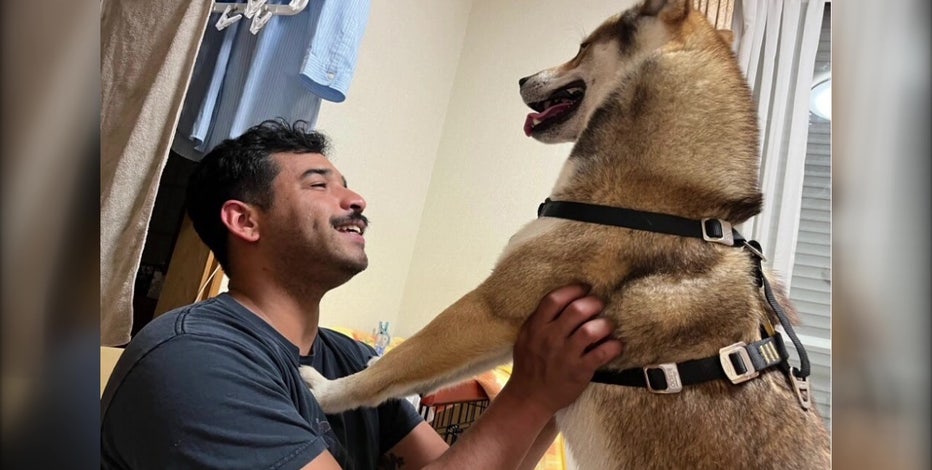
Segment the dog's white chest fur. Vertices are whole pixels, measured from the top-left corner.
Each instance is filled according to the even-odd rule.
[[[603,437],[600,426],[594,426],[594,423],[601,423],[605,418],[606,409],[599,409],[590,396],[594,392],[591,385],[573,404],[557,413],[556,417],[558,428],[563,433],[576,467],[580,469],[612,469],[619,465],[618,456],[608,451],[613,448]]]

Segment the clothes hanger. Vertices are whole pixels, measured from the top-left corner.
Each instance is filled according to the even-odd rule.
[[[269,5],[267,0],[248,0],[244,3],[215,2],[212,8],[212,12],[223,12],[215,25],[218,30],[222,30],[245,17],[251,19],[250,32],[255,35],[263,28],[274,15],[285,16],[293,16],[304,10],[310,0],[291,0],[289,4]]]

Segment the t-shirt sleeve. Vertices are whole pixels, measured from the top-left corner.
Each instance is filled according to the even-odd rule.
[[[326,450],[326,442],[298,412],[282,376],[272,362],[219,339],[194,343],[189,337],[177,337],[156,348],[140,360],[126,376],[111,403],[102,423],[105,428],[102,441],[103,454],[114,461],[112,467],[153,468],[298,469]]]
[[[410,433],[423,419],[410,401],[403,399],[392,399],[379,406],[378,410],[380,427],[379,432],[380,451],[383,455]],[[374,349],[362,342],[356,342],[366,363],[377,355]]]
[[[422,417],[418,414],[411,402],[404,399],[394,399],[386,402],[379,407],[380,436],[381,450],[382,455],[387,452],[405,437],[420,423],[424,421]]]

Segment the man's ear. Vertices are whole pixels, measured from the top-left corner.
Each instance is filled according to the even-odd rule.
[[[221,208],[221,219],[224,224],[232,235],[248,242],[254,242],[258,241],[260,237],[259,228],[259,221],[257,217],[257,209],[252,205],[236,200],[227,200]]]

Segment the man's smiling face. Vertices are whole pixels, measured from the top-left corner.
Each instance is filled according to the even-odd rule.
[[[265,244],[273,263],[283,263],[283,274],[341,284],[368,266],[364,234],[368,224],[362,213],[366,206],[365,200],[358,194],[347,188],[345,178],[324,155],[313,153],[296,154],[290,153],[272,154],[272,160],[279,170],[272,184],[273,202],[264,216],[261,244]]]

